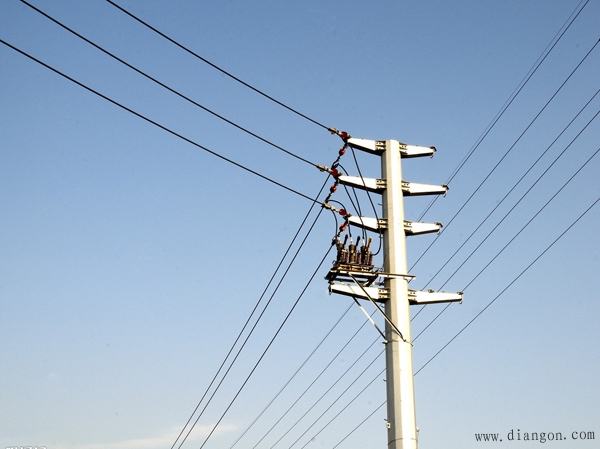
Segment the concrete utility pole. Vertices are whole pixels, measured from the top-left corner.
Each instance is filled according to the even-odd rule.
[[[416,421],[409,304],[417,304],[462,301],[462,293],[450,293],[408,290],[408,282],[414,277],[408,274],[405,236],[435,232],[441,230],[441,223],[415,223],[406,221],[404,217],[404,196],[445,194],[448,187],[410,183],[402,180],[401,158],[433,156],[436,148],[407,145],[394,140],[382,141],[349,138],[345,141],[351,147],[381,156],[382,179],[376,179],[345,176],[338,176],[339,183],[382,194],[382,216],[379,220],[367,217],[348,217],[348,224],[383,233],[383,271],[378,271],[371,265],[366,267],[364,263],[351,263],[338,252],[338,260],[326,278],[330,280],[330,292],[368,300],[375,304],[379,302],[384,304],[386,359],[388,449],[418,449],[418,433]],[[375,278],[383,278],[383,288],[372,287]]]
[[[384,287],[388,289],[390,296],[385,303],[385,312],[390,321],[401,331],[403,339],[386,320],[385,333],[387,342],[386,347],[387,424],[388,430],[388,448],[417,448],[418,440],[415,405],[413,368],[408,293],[408,277],[390,277],[385,279]],[[387,229],[383,234],[384,261],[383,268],[385,273],[408,274],[406,247],[406,238],[404,228],[404,202],[401,184],[402,180],[401,159],[398,142],[387,140],[385,151],[381,157],[382,177],[386,180],[387,186],[383,193],[383,218],[387,220]]]

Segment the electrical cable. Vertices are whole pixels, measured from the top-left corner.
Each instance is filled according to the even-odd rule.
[[[290,446],[286,449],[290,449],[297,444],[300,439],[328,412],[337,402],[341,397],[345,395],[349,390],[366,372],[380,357],[385,351],[384,349],[371,361],[357,377],[353,382],[349,384],[346,388],[332,404],[324,411],[322,413]],[[356,397],[358,397],[370,384],[362,390]],[[309,439],[309,442],[313,440],[314,436],[313,438]],[[273,449],[274,445],[270,448]]]
[[[228,449],[232,449],[259,419],[288,386],[306,364],[326,340],[350,310],[353,306],[351,304],[343,313],[341,316],[306,358],[282,387],[263,409],[253,420],[236,440]]]
[[[294,244],[312,211],[315,204],[313,203],[309,209],[274,272],[267,284],[249,316],[231,347],[210,383],[171,447],[173,449],[195,415],[202,402],[221,372],[226,362],[240,339],[255,313],[269,288]],[[269,305],[274,296],[274,292],[267,304],[266,304],[257,320],[239,349],[234,359],[231,363],[224,376],[213,394],[214,395],[237,359]],[[286,275],[303,245],[306,240],[306,237],[297,250],[296,254],[288,266],[279,283],[275,290],[276,292]],[[327,183],[327,179],[316,196],[320,196]],[[207,403],[200,415],[200,417],[208,405]]]
[[[329,253],[333,247],[331,244],[314,272],[298,297],[276,332],[248,375],[225,410],[222,414],[209,433],[200,447],[202,449],[208,441],[229,410],[233,405],[235,401],[270,348],[276,338],[298,304],[300,300],[325,261]]]
[[[332,385],[325,389],[326,390],[312,405],[301,417],[297,419],[295,423],[291,425],[285,433],[269,448],[272,449],[294,428],[299,424],[302,419],[310,413],[314,407],[318,405],[324,397],[332,391],[332,390],[345,376],[367,353],[379,340],[378,336],[363,352],[338,378]],[[326,410],[324,413],[328,411],[359,378],[368,370],[384,351],[383,349],[376,357],[358,376],[338,397]],[[292,445],[287,448],[290,448],[295,445],[314,424],[314,422]]]
[[[246,82],[226,71],[215,64],[209,61],[165,34],[117,4],[111,0],[106,0],[106,1],[138,22],[193,56],[234,80],[264,97],[318,126],[323,128],[331,132],[332,129],[305,115],[270,96]]]
[[[489,267],[504,251],[533,221],[559,194],[583,169],[600,151],[599,147],[588,159],[561,187],[534,215],[505,245],[479,272],[462,290],[463,292]],[[518,203],[513,206],[513,207],[498,224],[469,256],[450,277],[446,282],[447,283],[479,248],[496,229],[502,222],[514,209]],[[442,310],[413,340],[415,340],[428,328],[434,323],[437,319],[452,303],[448,303]],[[525,193],[527,194],[533,187],[533,186]],[[521,200],[525,197],[523,196]]]
[[[188,97],[158,80],[108,51],[99,45],[88,39],[36,7],[32,5],[25,0],[20,0],[21,2],[66,30],[122,64],[172,93],[231,125],[240,130],[277,149],[293,157],[310,165],[318,168],[318,165],[274,143],[239,125]]]
[[[179,445],[179,449],[186,440],[221,386],[261,319],[274,297],[310,234],[324,208],[321,208],[307,233],[271,295],[265,306],[243,342],[228,368],[205,405],[196,418],[196,419]],[[170,449],[173,449],[177,442],[188,426],[209,390],[214,382],[239,339],[269,287],[277,272],[281,266],[298,235],[314,206],[316,200],[307,213],[292,242],[289,246],[267,286],[264,290],[252,313],[226,357],[221,366],[178,436]],[[332,166],[336,166],[341,158],[346,153],[340,150],[337,157]],[[330,192],[323,204],[327,204],[335,190],[330,188]],[[328,181],[327,178],[316,197],[320,196]]]
[[[464,265],[482,245],[495,231],[514,210],[520,203],[531,191],[537,184],[548,172],[554,165],[565,153],[589,125],[600,113],[599,110],[594,116],[577,135],[546,169],[513,206],[510,209],[487,235],[443,284],[440,289],[444,287],[447,283]],[[562,189],[587,165],[600,149],[599,148],[577,171],[555,194],[548,203],[546,203],[538,213],[546,207],[551,200],[555,198]]]
[[[465,291],[479,276],[506,248],[531,222],[535,219],[556,196],[560,193],[581,170],[600,152],[600,148],[599,147],[589,159],[583,164],[580,167],[570,178],[553,196],[529,221],[511,240],[486,266],[461,290]],[[565,231],[550,245],[550,247],[556,243],[562,236],[565,233],[578,221],[582,218],[582,216],[590,210],[600,199],[598,199],[593,205],[589,208]],[[571,146],[572,144],[581,134],[588,126],[591,122],[591,121],[595,119],[600,112],[600,110],[584,127],[577,135],[568,145],[565,149],[561,154],[562,155],[567,148]],[[425,329],[423,329],[415,338],[414,336],[413,342],[428,328],[451,304],[452,303],[450,303],[446,305],[446,306],[432,321],[432,322],[427,325]],[[539,256],[514,280],[499,294],[502,294],[509,287],[536,261],[549,249],[549,247]],[[422,369],[449,344],[452,340],[449,342],[420,369],[415,374],[415,375]],[[453,339],[461,333],[474,319],[473,319],[462,329],[459,332]],[[371,416],[385,404],[385,401],[383,404],[379,406],[376,410],[369,415],[369,417]],[[550,167],[552,167],[558,158],[557,158],[544,173],[545,174]],[[318,434],[314,435],[310,441],[315,438]],[[492,302],[496,300],[500,295],[498,295]],[[483,310],[476,316],[476,317],[480,315],[483,311]],[[485,310],[491,303],[483,309]],[[541,175],[539,179],[538,177],[538,182],[541,177]],[[529,189],[533,188],[533,186]],[[322,431],[324,428],[320,430]]]
[[[563,185],[552,197],[505,246],[462,290],[465,291],[480,275],[516,238],[546,207],[581,171],[600,151],[599,147],[578,170]],[[467,327],[493,302],[502,294],[519,278],[552,246],[582,218],[600,199],[599,198],[574,222],[548,247],[522,272],[495,298],[472,320],[436,354],[424,365],[415,373],[415,375],[440,353],[443,349]],[[428,329],[433,322],[447,309],[449,308],[452,303],[448,303],[438,314],[418,335],[413,338],[413,342]],[[575,139],[568,145],[570,146]],[[577,135],[579,136],[583,130]],[[597,113],[594,118],[598,115]]]
[[[489,133],[522,90],[563,36],[585,7],[589,2],[589,0],[585,0],[585,3],[575,15],[575,13],[584,0],[580,1],[565,23],[550,42],[538,59],[516,88],[492,121],[487,127],[471,149],[459,165],[452,173],[445,185],[449,185]],[[417,220],[420,221],[430,209],[439,197],[435,196]]]
[[[484,219],[480,223],[477,227],[467,238],[434,275],[423,288],[427,288],[429,285],[447,265],[470,240],[475,234],[487,221],[491,216],[530,172],[547,153],[550,149],[566,131],[592,101],[600,92],[600,88],[580,110],[575,116],[563,129],[553,141],[546,149],[527,170],[505,195],[494,207]],[[575,140],[587,128],[600,112],[600,110],[584,127],[551,164],[535,182],[531,187],[533,187],[565,153]],[[517,204],[530,192],[531,188],[519,200]],[[490,236],[491,232],[486,238]],[[502,220],[507,217],[505,216]]]
[[[494,298],[474,317],[464,326],[435,354],[423,365],[415,372],[414,376],[416,376],[432,361],[444,350],[468,327],[480,316],[518,280],[563,237],[600,201],[600,196],[577,218],[551,243],[525,268]],[[351,434],[355,431],[385,405],[387,401],[385,401],[368,416],[337,444],[333,448],[337,447]],[[338,417],[344,409],[337,414]]]
[[[221,386],[252,334],[263,316],[288,273],[311,232],[324,209],[322,207],[318,213],[306,235],[296,251],[296,252],[271,295],[265,306],[261,312],[249,333],[246,337],[244,341],[221,380],[218,384],[194,422],[177,448],[180,448],[189,436],[203,414]],[[182,431],[178,437],[178,439],[185,430],[198,408],[204,396],[188,420]],[[327,182],[327,179],[319,193],[320,194]],[[308,217],[308,213],[305,219]],[[175,442],[173,446],[177,443]]]
[[[572,120],[568,123],[554,140],[496,205],[492,210],[460,246],[441,267],[427,283],[423,288],[427,288],[429,285],[458,253],[506,199],[549,150],[558,140],[587,107],[600,92],[600,88],[578,112]],[[530,187],[512,207],[509,211],[475,249],[460,266],[459,269],[466,263],[475,252],[490,236],[541,179],[549,170],[565,153],[574,142],[600,113],[599,110],[579,132],[566,147],[554,160]],[[411,319],[411,322],[428,306],[424,305],[419,310]],[[457,269],[443,284],[439,289],[440,291],[454,275],[459,270]],[[447,306],[432,320],[435,321],[439,315],[445,311]],[[430,322],[427,327],[432,324]]]
[[[353,398],[339,411],[336,414],[329,422],[314,435],[310,438],[308,442],[300,449],[302,449],[308,445],[312,441],[335,420],[341,416],[341,413],[347,409],[361,394],[376,381],[379,377],[385,373],[385,368],[377,374],[361,391],[356,394],[354,398]],[[384,402],[376,411],[383,406],[386,402]],[[376,413],[374,412],[369,415],[369,417]],[[384,352],[382,351],[379,356]]]
[[[444,233],[456,218],[480,189],[483,185],[490,177],[513,149],[523,136],[527,132],[537,119],[579,68],[600,42],[600,40],[597,40],[592,47],[563,82],[560,86],[531,121],[520,135],[507,151],[475,189],[472,193],[441,231],[411,267],[413,269],[429,250]]]
[[[284,185],[265,176],[225,157],[183,136],[131,109],[100,93],[56,69],[1,39],[0,40],[1,43],[65,78],[115,105],[172,134],[199,148],[204,150],[215,156],[254,174],[283,188],[310,200],[314,203],[321,203],[313,199]]]
[[[334,449],[336,448],[341,444],[357,430],[377,412],[385,405],[387,401],[385,401],[381,404],[374,410],[360,423],[354,427],[354,429],[349,433],[340,441],[334,446],[331,448]]]
[[[364,178],[359,165],[357,157],[356,158],[356,153],[353,147],[350,147],[353,158],[358,172],[361,179],[362,184],[365,185]],[[379,216],[376,208],[373,202],[369,191],[366,189],[366,193],[373,210],[376,219],[379,223]],[[378,233],[379,237],[379,246],[377,251],[373,253],[374,256],[379,254],[382,248],[383,242],[382,243],[383,235],[380,229]]]
[[[599,197],[574,221],[540,254],[524,269],[520,273],[517,277],[516,277],[493,299],[453,337],[435,354],[414,374],[416,375],[423,369],[445,349],[449,345],[486,310],[524,274],[547,252],[565,235],[600,201]]]
[[[47,64],[3,40],[0,38],[1,43],[37,63],[94,94],[130,113],[190,144],[207,152],[225,161],[261,178],[312,202],[320,204],[320,202],[306,195],[245,166],[201,145],[194,141],[147,117],[95,90]]]
[[[354,339],[367,323],[369,321],[365,321],[348,340],[344,345],[321,371],[306,388],[288,408],[262,437],[253,447],[252,449],[255,449],[266,437],[293,408],[305,395],[314,385],[318,380],[326,371],[346,348]],[[231,449],[239,440],[238,440],[228,449]]]

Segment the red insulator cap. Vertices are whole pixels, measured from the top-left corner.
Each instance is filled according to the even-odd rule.
[[[347,227],[346,224],[341,224],[339,228],[341,232],[344,232],[345,231]]]
[[[348,133],[346,132],[342,132],[341,131],[340,136],[344,141],[348,139],[349,137]]]
[[[341,209],[340,208],[339,213],[341,216],[345,216],[347,215],[347,211],[345,209]]]
[[[341,156],[345,154],[346,151],[345,148],[341,148],[339,151],[339,155]]]
[[[331,173],[333,177],[337,178],[340,174],[338,170],[334,168],[332,170],[331,168]]]
[[[337,189],[336,185],[332,185],[330,188],[330,192],[333,193],[337,190]]]

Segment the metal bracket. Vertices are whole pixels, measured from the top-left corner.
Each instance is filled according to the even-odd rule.
[[[386,189],[387,183],[385,179],[366,178],[362,177],[341,175],[337,178],[340,184],[364,190],[375,193],[381,193]]]
[[[434,185],[424,184],[402,181],[402,190],[404,196],[417,196],[439,194],[445,195],[448,189],[448,185]]]
[[[424,304],[442,303],[453,302],[462,302],[463,298],[463,292],[452,293],[442,292],[436,292],[432,290],[424,291],[419,291],[409,290],[408,296],[409,298],[409,302],[411,305]]]
[[[380,155],[385,151],[386,141],[355,138],[349,138],[346,142],[350,147],[373,154]],[[402,158],[408,158],[426,156],[433,156],[436,150],[436,148],[432,146],[428,147],[423,146],[411,145],[399,142],[399,147]]]
[[[379,232],[384,229],[388,229],[388,220],[384,218],[380,218],[378,219],[370,217],[350,216],[348,218],[348,224],[375,232]],[[440,222],[433,223],[411,222],[406,220],[404,222],[404,231],[407,236],[422,234],[439,232],[443,226]]]
[[[394,330],[405,343],[407,342],[398,328],[389,318],[386,314],[369,294],[365,289],[355,278],[351,276],[356,284],[362,289],[365,294],[367,298],[376,308],[381,314],[385,320]]]

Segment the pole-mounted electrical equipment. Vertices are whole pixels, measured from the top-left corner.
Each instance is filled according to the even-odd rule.
[[[414,277],[408,274],[406,251],[406,236],[437,232],[443,227],[440,223],[418,223],[404,220],[404,196],[445,194],[449,187],[411,183],[402,180],[401,159],[433,155],[436,148],[407,145],[394,140],[380,141],[352,138],[343,132],[346,145],[381,157],[381,179],[346,176],[337,176],[338,183],[382,195],[382,214],[381,218],[347,216],[346,221],[350,225],[381,234],[383,238],[383,267],[378,268],[373,265],[373,256],[370,249],[371,239],[359,246],[359,242],[337,240],[337,258],[327,276],[330,292],[370,301],[384,314],[385,322],[387,409],[388,449],[416,449],[418,444],[414,395],[414,382],[409,305],[462,301],[463,294],[428,291],[416,291],[408,289],[408,282]],[[383,311],[377,304],[384,304]]]

